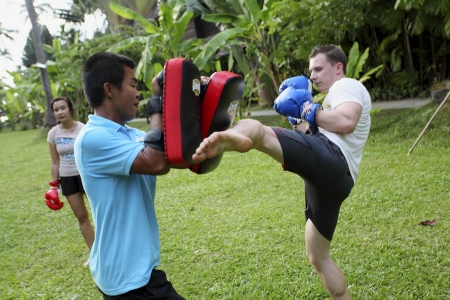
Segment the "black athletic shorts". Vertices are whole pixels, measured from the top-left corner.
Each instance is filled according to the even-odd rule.
[[[60,185],[62,192],[63,196],[67,196],[78,193],[78,192],[85,193],[83,185],[81,179],[80,175],[75,176],[65,177],[60,177]]]
[[[331,242],[337,223],[341,204],[348,197],[354,184],[346,160],[339,147],[322,134],[318,130],[313,134],[307,134],[295,129],[295,131],[276,127],[272,128],[277,136],[282,148],[284,160],[284,170],[292,172],[299,175],[304,181],[305,187],[305,201],[306,205],[305,214],[306,220],[310,219],[321,234]]]
[[[170,281],[167,280],[166,275],[164,271],[160,270],[153,269],[151,275],[150,281],[146,285],[142,287],[128,292],[123,294],[114,296],[110,296],[105,294],[99,289],[102,294],[104,300],[146,300],[167,299],[174,300],[182,300],[186,299],[179,295],[173,287]]]

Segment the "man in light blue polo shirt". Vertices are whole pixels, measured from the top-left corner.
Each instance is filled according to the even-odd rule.
[[[153,81],[153,95],[149,102],[151,118],[150,123],[151,128],[148,133],[128,127],[124,124],[134,118],[137,113],[140,95],[136,88],[137,80],[133,72],[134,62],[127,57],[111,53],[101,52],[90,57],[85,64],[82,73],[83,86],[85,94],[94,112],[76,140],[75,147],[75,159],[91,206],[96,233],[90,256],[90,267],[94,280],[105,299],[184,299],[175,290],[167,279],[163,271],[154,269],[160,264],[160,243],[158,226],[154,207],[156,176],[168,173],[171,168],[165,158],[162,129],[161,98],[162,89],[156,77]]]

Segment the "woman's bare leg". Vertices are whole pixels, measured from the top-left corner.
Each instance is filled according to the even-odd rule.
[[[83,237],[89,249],[90,250],[94,241],[95,235],[94,230],[91,223],[89,219],[89,214],[84,201],[84,195],[79,192],[78,193],[66,196],[67,199],[74,213],[78,220],[80,230]],[[88,261],[84,263],[85,267],[89,263],[89,259]]]

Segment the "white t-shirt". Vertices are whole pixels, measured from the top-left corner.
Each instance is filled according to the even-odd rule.
[[[355,79],[347,78],[342,78],[334,83],[331,87],[328,94],[325,99],[323,104],[324,110],[333,110],[339,105],[345,102],[354,102],[359,103],[362,107],[362,111],[361,116],[353,133],[349,134],[342,134],[330,132],[320,127],[320,132],[324,134],[328,139],[340,147],[341,150],[347,161],[350,171],[352,177],[355,182],[358,176],[358,169],[361,161],[363,148],[368,137],[370,130],[371,121],[370,117],[371,105],[371,100],[370,95],[364,85]]]
[[[79,175],[75,162],[74,151],[74,146],[75,140],[84,125],[83,123],[77,121],[77,126],[73,132],[67,133],[63,132],[60,124],[56,125],[49,131],[47,141],[52,144],[56,144],[56,149],[58,153],[60,161],[59,166],[59,176],[64,177],[76,176]]]

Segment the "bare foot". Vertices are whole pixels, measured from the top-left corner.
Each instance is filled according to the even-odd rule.
[[[216,132],[207,137],[203,141],[197,149],[195,154],[191,158],[198,163],[202,162],[207,158],[212,158],[224,152],[229,151],[246,152],[252,149],[253,144],[250,138],[243,135],[239,132],[233,129],[221,132]]]

